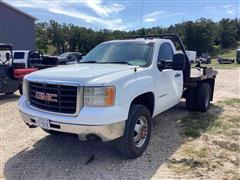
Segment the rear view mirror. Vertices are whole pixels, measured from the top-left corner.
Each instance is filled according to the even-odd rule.
[[[184,70],[185,68],[185,55],[182,53],[176,53],[176,55],[175,53],[173,57],[172,68],[174,70]]]

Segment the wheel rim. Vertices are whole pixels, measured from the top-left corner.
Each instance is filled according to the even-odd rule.
[[[147,138],[148,132],[148,125],[146,117],[142,116],[140,116],[136,122],[134,130],[134,135],[133,139],[136,147],[140,148],[145,142]]]

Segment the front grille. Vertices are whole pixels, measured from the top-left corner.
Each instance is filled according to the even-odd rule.
[[[44,110],[52,112],[68,114],[72,114],[76,113],[77,107],[77,94],[78,88],[77,86],[59,85],[43,83],[31,82],[30,81],[28,85],[29,89],[29,103],[34,107]],[[45,95],[49,95],[53,96],[52,101],[47,98],[37,98],[36,94],[40,94],[39,93],[43,94],[45,97]]]

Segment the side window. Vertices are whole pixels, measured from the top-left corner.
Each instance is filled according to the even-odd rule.
[[[173,51],[171,45],[168,43],[163,43],[160,47],[158,57],[158,63],[159,61],[168,60],[172,60],[173,58]]]
[[[68,61],[73,61],[74,59],[74,55],[72,54],[71,53],[68,57]]]

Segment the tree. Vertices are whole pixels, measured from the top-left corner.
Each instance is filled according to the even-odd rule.
[[[222,48],[236,47],[237,43],[238,35],[238,31],[236,23],[232,20],[228,19],[222,19],[219,23],[219,33],[220,41]]]
[[[176,33],[182,38],[185,45],[189,50],[194,50],[198,52],[198,55],[200,55],[204,52],[213,53],[215,47],[230,48],[236,46],[238,41],[240,41],[240,20],[236,18],[237,19],[223,19],[219,22],[213,22],[212,20],[202,18],[195,21],[188,21],[172,25],[167,28],[160,27],[158,26],[150,28],[142,28],[138,30],[128,31],[129,32],[116,30],[117,31],[112,31],[105,29],[96,31],[82,27],[76,26],[72,24],[60,24],[57,22],[52,20],[48,22],[42,23],[38,23],[36,26],[36,40],[37,48],[41,50],[46,53],[57,54],[67,51],[79,51],[84,54],[88,52],[93,48],[100,43],[104,41],[115,39],[120,39],[125,36],[142,35],[142,36],[149,35],[155,35],[165,33]]]

